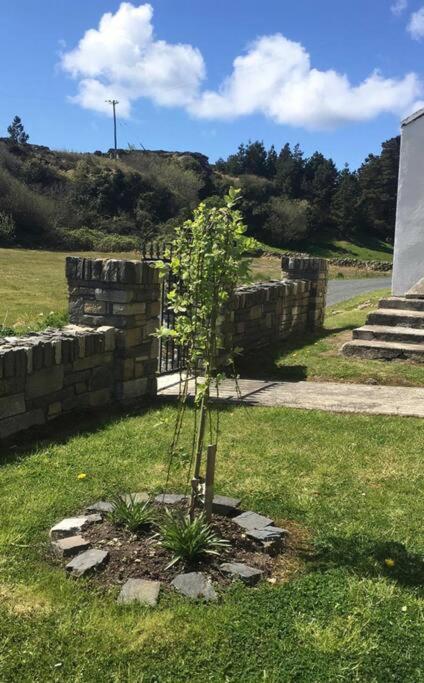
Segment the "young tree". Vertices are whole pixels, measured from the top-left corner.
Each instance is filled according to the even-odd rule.
[[[24,127],[21,120],[19,116],[15,116],[12,122],[8,127],[7,131],[8,131],[10,139],[17,144],[26,144],[29,139],[29,135],[25,131]]]
[[[186,362],[186,371],[170,454],[170,466],[173,457],[177,455],[179,439],[184,416],[190,378],[194,377],[195,394],[194,398],[197,415],[195,420],[188,480],[193,467],[191,516],[200,497],[203,479],[200,475],[207,433],[211,448],[216,452],[218,433],[217,421],[211,415],[210,397],[213,386],[217,390],[223,375],[220,363],[224,353],[222,335],[222,314],[234,290],[247,268],[246,260],[242,258],[244,251],[252,246],[252,241],[245,237],[245,228],[241,214],[236,207],[239,200],[239,191],[231,188],[222,207],[208,207],[202,202],[195,211],[193,218],[176,229],[176,236],[169,254],[170,262],[169,266],[175,279],[175,284],[168,293],[169,306],[173,309],[175,316],[172,328],[162,328],[158,333],[160,337],[172,337],[176,345],[184,351]],[[231,360],[231,351],[225,349],[226,364]],[[161,269],[166,269],[166,264],[160,264]],[[208,480],[208,465],[205,479]]]

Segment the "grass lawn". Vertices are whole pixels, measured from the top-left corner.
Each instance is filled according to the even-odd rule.
[[[213,604],[192,604],[171,593],[163,593],[158,608],[121,607],[116,604],[117,588],[103,593],[87,580],[72,580],[48,560],[48,529],[54,522],[119,487],[125,490],[158,490],[165,479],[165,455],[175,413],[174,407],[157,405],[136,416],[104,418],[104,422],[78,422],[79,434],[56,429],[57,438],[9,450],[0,469],[0,679],[4,683],[50,682],[119,683],[209,681],[217,683],[300,682],[392,682],[413,683],[424,680],[424,580],[422,519],[424,513],[422,455],[424,447],[423,422],[417,419],[333,414],[298,410],[242,407],[222,409],[221,422],[223,429],[217,469],[217,492],[241,496],[244,505],[266,514],[283,524],[288,519],[310,531],[312,552],[287,569],[291,579],[251,589],[237,584]],[[173,485],[177,491],[185,480],[182,470],[173,472]],[[76,479],[79,472],[88,474],[85,480]],[[394,560],[392,568],[384,560]]]
[[[360,296],[327,308],[324,331],[319,335],[301,338],[278,344],[262,353],[255,353],[254,358],[241,359],[240,366],[241,377],[254,377],[287,381],[293,380],[354,382],[365,383],[371,380],[387,385],[424,386],[424,364],[407,361],[393,361],[389,362],[346,358],[340,354],[341,345],[352,338],[352,329],[364,324],[369,311],[377,309],[379,298],[389,294],[388,290],[381,290]]]

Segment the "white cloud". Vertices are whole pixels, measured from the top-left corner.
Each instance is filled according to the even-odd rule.
[[[397,16],[400,16],[406,9],[408,4],[408,0],[395,0],[391,6],[390,8],[392,13]]]
[[[63,69],[73,77],[80,79],[78,95],[71,99],[85,108],[108,113],[111,108],[103,102],[105,98],[116,97],[120,103],[119,110],[120,116],[129,116],[132,102],[143,96],[162,106],[185,106],[197,95],[200,83],[206,74],[202,54],[190,45],[178,44],[174,45],[155,39],[151,22],[153,13],[152,5],[146,4],[137,7],[124,1],[115,14],[107,13],[102,16],[98,28],[87,30],[76,48],[62,55],[61,64]]]
[[[155,37],[152,22],[153,10],[149,4],[136,6],[124,1],[115,14],[104,13],[97,28],[86,32],[75,49],[64,53],[61,60],[61,67],[78,81],[78,94],[70,99],[88,109],[111,114],[111,107],[104,101],[113,97],[119,100],[119,116],[129,117],[133,103],[144,96],[160,106],[182,106],[195,117],[213,120],[229,120],[259,112],[277,123],[314,129],[325,129],[351,122],[369,120],[387,111],[398,115],[409,113],[422,93],[421,84],[416,74],[410,73],[401,78],[385,78],[376,70],[358,85],[352,85],[347,76],[332,70],[322,71],[312,67],[310,56],[302,45],[277,34],[259,38],[249,46],[245,54],[235,58],[232,71],[217,90],[200,90],[206,74],[203,58],[198,49],[188,44],[170,44]]]
[[[407,28],[413,39],[418,40],[424,37],[424,5],[422,8],[412,14],[409,22]]]
[[[302,45],[289,40],[280,34],[260,38],[251,45],[246,55],[237,57],[234,61],[232,74],[224,81],[218,91],[207,91],[189,108],[194,115],[204,118],[232,119],[242,115],[262,113],[278,123],[314,129],[326,129],[350,122],[368,120],[386,112],[402,114],[409,110],[421,92],[421,85],[415,73],[408,74],[401,79],[385,79],[376,70],[358,86],[351,85],[347,76],[333,70],[321,71],[311,66],[310,57]]]

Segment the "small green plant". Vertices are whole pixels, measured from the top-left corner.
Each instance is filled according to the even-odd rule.
[[[110,521],[117,525],[123,526],[133,532],[137,532],[150,526],[154,523],[155,519],[154,511],[151,503],[147,501],[143,503],[139,502],[131,495],[127,496],[117,495],[112,499],[113,509],[109,515]]]
[[[219,550],[223,550],[229,546],[229,542],[218,537],[207,522],[203,513],[192,519],[189,514],[184,515],[180,513],[172,513],[166,509],[164,519],[160,526],[159,533],[161,537],[160,545],[173,553],[173,558],[166,568],[167,569],[180,561],[185,564],[189,564],[199,559],[204,555],[219,555]]]

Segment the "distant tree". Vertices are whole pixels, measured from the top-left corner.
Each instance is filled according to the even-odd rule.
[[[15,116],[12,122],[8,127],[7,131],[8,131],[10,139],[17,144],[26,144],[29,139],[29,135],[26,133],[20,117],[19,116]]]
[[[400,136],[396,136],[382,143],[382,150],[380,155],[370,154],[359,169],[358,176],[361,192],[361,204],[364,212],[367,230],[382,239],[392,240],[394,235],[397,195],[397,189],[400,149]]]
[[[330,229],[332,225],[331,216],[331,203],[337,186],[338,172],[334,163],[331,159],[327,159],[320,153],[316,152],[305,162],[305,171],[302,186],[304,197],[308,200],[310,205],[309,212],[309,227],[311,233],[321,233]]]
[[[332,221],[336,229],[343,237],[348,238],[362,231],[364,218],[361,203],[361,190],[357,173],[350,171],[348,165],[340,172],[337,183],[337,188],[332,198],[331,211]]]
[[[302,188],[305,165],[305,161],[303,157],[303,153],[298,144],[291,150],[289,143],[286,143],[279,153],[276,165],[276,185],[278,192],[290,198],[297,199],[302,197]]]

